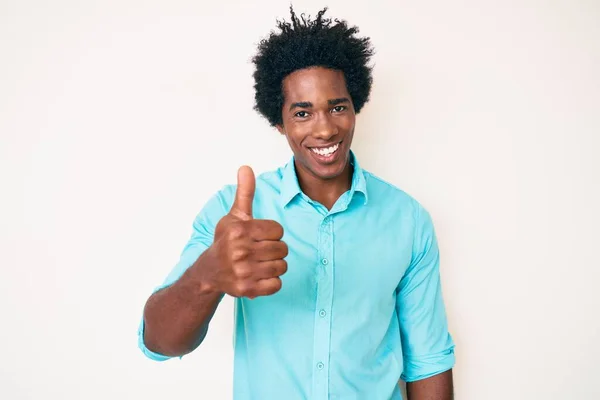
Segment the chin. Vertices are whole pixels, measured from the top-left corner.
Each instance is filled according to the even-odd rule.
[[[315,176],[323,180],[329,180],[334,179],[339,176],[345,171],[349,158],[349,152],[341,149],[340,154],[336,154],[331,160],[323,160],[312,154],[309,154],[305,161],[305,165],[311,172]],[[311,151],[307,150],[310,153]]]

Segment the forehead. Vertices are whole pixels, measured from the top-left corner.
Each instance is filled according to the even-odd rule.
[[[343,97],[349,97],[343,72],[338,70],[333,70],[320,67],[314,67],[296,71],[286,77],[283,81],[283,90],[286,103],[304,101],[309,101],[314,103],[323,102],[327,102],[327,100]]]

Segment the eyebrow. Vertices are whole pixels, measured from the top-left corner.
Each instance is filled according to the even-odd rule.
[[[295,108],[310,108],[314,105],[310,102],[296,102],[291,104],[289,109],[290,111],[294,109]],[[339,98],[333,99],[328,100],[328,104],[332,106],[334,106],[343,103],[350,102],[348,98],[344,97],[343,98]]]

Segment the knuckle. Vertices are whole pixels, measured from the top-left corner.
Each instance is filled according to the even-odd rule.
[[[231,259],[235,262],[241,261],[247,258],[249,254],[249,250],[245,247],[235,247],[231,252]]]
[[[245,233],[245,227],[241,224],[237,223],[231,225],[228,232],[228,237],[232,240],[236,240],[241,238],[244,237]]]
[[[237,279],[245,279],[249,277],[250,275],[250,270],[244,263],[233,268],[233,276]]]
[[[234,284],[234,291],[237,297],[242,297],[247,295],[249,291],[249,287],[247,283],[242,281],[239,281]]]

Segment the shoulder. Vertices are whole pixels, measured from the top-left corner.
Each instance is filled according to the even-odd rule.
[[[410,216],[416,219],[420,218],[428,213],[422,204],[414,197],[403,189],[393,184],[379,176],[369,171],[363,170],[367,186],[367,190],[369,198],[369,203],[376,207],[380,207],[391,213],[399,213],[403,215]]]
[[[367,182],[367,186],[369,198],[369,204],[373,198],[373,206],[385,213],[385,218],[396,221],[400,220],[405,224],[401,224],[408,230],[402,232],[410,232],[413,242],[413,252],[420,253],[429,248],[435,243],[435,229],[431,214],[417,199],[405,191],[393,184],[369,172],[365,172],[365,178]]]

